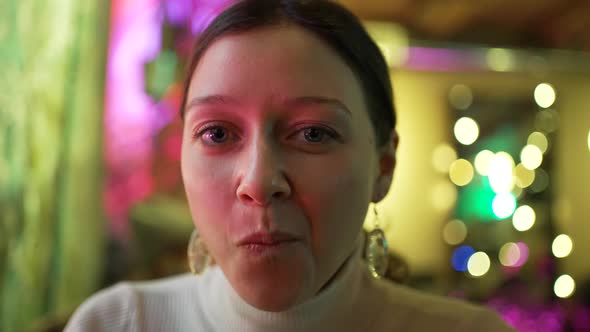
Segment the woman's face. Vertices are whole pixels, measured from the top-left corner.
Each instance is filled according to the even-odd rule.
[[[280,311],[311,298],[334,274],[353,250],[370,201],[380,199],[390,181],[391,169],[383,171],[383,159],[393,159],[393,147],[379,154],[375,143],[375,136],[364,101],[360,84],[351,70],[331,49],[309,32],[295,25],[265,28],[222,37],[209,47],[193,74],[188,93],[182,151],[182,174],[193,219],[210,252],[236,291],[245,301],[258,308],[269,311]]]

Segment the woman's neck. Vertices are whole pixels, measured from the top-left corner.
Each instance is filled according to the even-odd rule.
[[[353,253],[349,256],[338,270],[313,298],[288,310],[280,312],[269,312],[260,310],[245,302],[235,291],[225,277],[219,267],[212,267],[202,277],[209,286],[201,291],[201,304],[215,325],[222,324],[225,329],[233,331],[249,331],[332,330],[331,327],[343,324],[347,317],[351,317],[360,294],[361,279],[366,273],[361,256],[362,241],[358,241],[357,246]]]

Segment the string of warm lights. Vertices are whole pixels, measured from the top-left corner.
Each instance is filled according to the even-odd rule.
[[[518,163],[507,151],[494,152],[485,148],[476,154],[473,163],[467,159],[458,157],[457,151],[449,144],[445,143],[438,146],[433,152],[433,166],[439,173],[448,173],[449,180],[457,187],[464,187],[472,183],[478,174],[485,180],[493,192],[489,208],[496,220],[512,219],[512,227],[519,232],[525,232],[534,227],[537,216],[533,206],[518,203],[525,189],[533,193],[543,192],[549,186],[549,175],[541,168],[544,157],[550,146],[548,135],[558,129],[559,118],[557,112],[551,108],[556,102],[556,91],[550,83],[541,83],[536,86],[533,95],[535,103],[540,108],[534,119],[535,130],[528,136],[526,143],[520,151]],[[444,225],[442,234],[444,241],[451,246],[457,246],[452,254],[451,260],[453,268],[457,271],[464,272],[473,277],[482,277],[489,271],[492,263],[489,255],[483,251],[478,251],[469,245],[460,245],[466,240],[469,230],[465,222],[458,219],[453,219]],[[529,255],[529,248],[525,242],[507,242],[498,250],[498,263],[507,268],[519,268],[525,264]],[[480,137],[480,126],[474,118],[467,116],[462,116],[454,124],[453,131],[456,141],[465,146],[473,145]],[[473,102],[473,95],[469,87],[461,83],[452,87],[449,92],[449,101],[452,106],[461,111],[467,111]],[[554,238],[551,249],[553,254],[558,259],[569,256],[573,249],[573,241],[567,234],[561,234]],[[575,281],[571,276],[563,274],[555,279],[554,286],[554,294],[561,298],[571,297],[575,289]],[[508,65],[505,61],[496,63],[498,68]],[[502,54],[497,53],[493,58],[498,60]],[[590,131],[587,143],[590,150]],[[457,197],[455,188],[454,202]]]

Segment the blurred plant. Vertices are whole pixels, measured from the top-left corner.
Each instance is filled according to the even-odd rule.
[[[96,289],[102,277],[103,225],[101,191],[101,177],[102,159],[101,149],[104,69],[108,23],[108,1],[7,0],[0,5],[0,110],[0,330],[7,331],[23,330],[35,320],[48,315],[67,314],[83,299]]]

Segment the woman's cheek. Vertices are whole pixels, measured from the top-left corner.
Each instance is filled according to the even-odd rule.
[[[191,173],[190,178],[190,186],[194,195],[198,197],[202,202],[213,203],[222,198],[221,196],[227,195],[227,191],[232,188],[232,175],[231,162],[227,161],[212,161],[205,158],[197,158],[190,161],[188,165],[189,167],[188,172]]]
[[[312,219],[326,220],[347,218],[347,214],[355,213],[359,205],[363,211],[362,205],[368,204],[369,198],[369,181],[366,172],[363,168],[357,166],[350,160],[353,158],[341,158],[335,161],[325,161],[316,165],[309,164],[305,168],[302,164],[298,172],[299,181],[294,182],[297,188],[297,192],[305,207],[309,210],[308,213],[317,216]]]
[[[227,214],[231,211],[232,197],[230,190],[231,188],[228,179],[227,163],[222,166],[223,163],[215,162],[201,158],[197,158],[186,161],[187,168],[186,172],[190,173],[185,181],[187,197],[193,219],[193,222],[202,235],[214,257],[221,259],[225,256],[226,247],[225,247],[228,223],[230,219]]]
[[[330,176],[326,176],[324,181],[329,179],[329,183],[323,182],[321,188],[326,191],[322,195],[327,208],[340,218],[357,218],[356,213],[363,214],[366,206],[370,203],[371,177],[363,163],[362,156],[357,155],[355,156],[350,155],[335,167]],[[359,217],[364,221],[364,215]]]
[[[318,162],[299,165],[298,170],[298,176],[303,176],[308,184],[317,191],[321,192],[322,195],[344,197],[343,193],[366,191],[369,183],[369,175],[367,172],[363,155],[342,153],[337,155],[331,156],[317,160]]]
[[[228,194],[225,192],[231,188],[231,170],[227,169],[232,165],[226,161],[219,161],[204,155],[197,150],[197,147],[184,147],[181,163],[183,178],[188,201],[194,216],[199,217],[194,214],[200,214],[207,210],[213,213],[217,210],[217,205],[219,205],[225,200],[221,199]]]

